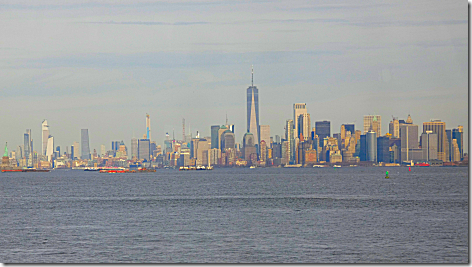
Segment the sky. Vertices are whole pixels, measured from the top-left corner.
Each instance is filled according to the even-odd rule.
[[[254,65],[254,85],[259,88],[260,125],[270,125],[271,136],[284,135],[285,120],[293,118],[293,103],[306,103],[312,121],[331,120],[331,133],[339,133],[341,124],[352,123],[362,132],[364,115],[382,115],[382,134],[387,133],[392,116],[406,120],[409,113],[422,132],[422,123],[435,119],[445,120],[447,130],[464,125],[464,152],[467,152],[469,131],[468,114],[468,7],[465,1],[186,1],[147,1],[141,0],[103,1],[83,0],[63,1],[0,1],[0,105],[1,113],[0,142],[8,142],[8,148],[15,151],[22,143],[25,129],[32,129],[35,150],[40,152],[41,122],[48,119],[50,133],[63,151],[75,141],[80,142],[80,129],[89,129],[91,150],[100,148],[101,143],[111,150],[111,141],[122,139],[129,148],[131,137],[141,138],[146,132],[146,112],[151,116],[151,139],[162,145],[166,132],[182,138],[182,117],[186,122],[186,132],[208,136],[212,125],[233,124],[238,143],[246,131],[246,89],[251,83],[251,65]]]

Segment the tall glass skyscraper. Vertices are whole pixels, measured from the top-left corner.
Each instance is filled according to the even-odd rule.
[[[325,137],[330,137],[330,121],[318,121],[316,122],[315,123],[315,127],[316,135],[318,135],[320,142],[321,143]]]
[[[81,159],[86,159],[90,160],[91,158],[90,153],[89,140],[88,129],[81,129]]]
[[[256,86],[253,86],[253,70],[252,72],[252,83],[250,87],[248,87],[247,92],[247,132],[249,132],[253,134],[256,144],[259,144],[260,140],[259,129],[259,107],[258,94],[258,90]]]
[[[215,125],[211,126],[211,149],[217,148],[219,147],[218,140],[218,132],[220,128],[220,126],[218,125]]]
[[[43,120],[42,125],[42,152],[41,150],[42,155],[46,155],[49,136],[49,128],[47,120]]]

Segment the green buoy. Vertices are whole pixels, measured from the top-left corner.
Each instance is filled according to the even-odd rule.
[[[389,174],[387,170],[386,172],[386,177],[384,178],[389,178]]]

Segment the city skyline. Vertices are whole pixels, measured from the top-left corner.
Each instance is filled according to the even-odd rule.
[[[338,133],[342,124],[354,123],[361,130],[363,115],[378,114],[384,118],[381,123],[382,135],[386,132],[391,116],[404,118],[410,113],[417,123],[440,119],[450,129],[464,125],[464,152],[468,152],[467,43],[467,6],[457,2],[414,3],[340,2],[335,4],[327,2],[234,3],[223,4],[214,2],[180,3],[142,3],[100,4],[75,2],[71,4],[53,4],[46,2],[16,5],[5,4],[2,10],[5,26],[5,37],[0,44],[3,108],[12,112],[2,121],[9,126],[0,129],[0,141],[9,143],[13,151],[21,143],[25,129],[32,129],[35,150],[40,152],[42,139],[40,124],[46,118],[56,144],[64,147],[81,140],[80,129],[90,129],[90,149],[99,149],[103,143],[108,149],[112,140],[124,140],[129,148],[131,137],[142,138],[143,113],[152,116],[153,139],[160,141],[174,129],[177,137],[181,135],[181,119],[185,118],[194,135],[198,129],[201,136],[210,136],[210,125],[225,125],[226,113],[230,123],[236,125],[236,142],[241,143],[246,121],[245,89],[250,85],[250,65],[255,64],[254,84],[259,90],[260,125],[270,125],[271,136],[284,136],[285,121],[293,117],[292,104],[305,102],[312,123],[327,120],[331,122],[331,133]]]

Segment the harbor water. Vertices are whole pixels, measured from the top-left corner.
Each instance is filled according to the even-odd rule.
[[[469,186],[468,167],[412,167],[410,172],[406,167],[338,168],[241,168],[198,171],[158,170],[154,173],[105,173],[64,170],[57,170],[46,173],[0,173],[0,261],[4,263],[468,263],[468,238]]]

